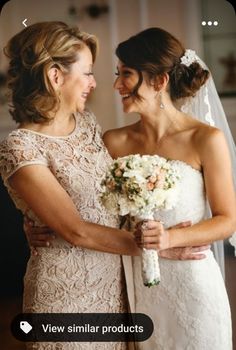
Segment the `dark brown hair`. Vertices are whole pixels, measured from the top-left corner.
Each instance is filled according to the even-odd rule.
[[[19,123],[27,121],[28,122],[42,123],[49,120],[48,112],[54,110],[58,105],[58,99],[52,87],[47,75],[48,70],[55,65],[65,73],[69,73],[71,64],[75,62],[79,57],[78,50],[83,49],[86,44],[90,50],[94,61],[96,57],[97,49],[97,40],[95,36],[82,32],[77,28],[71,28],[63,22],[43,22],[34,24],[26,28],[12,38],[10,40],[4,50],[5,54],[10,59],[8,73],[8,86],[10,93],[11,104],[10,112],[14,120]]]
[[[173,101],[183,97],[194,96],[196,93],[209,77],[209,72],[201,67],[199,63],[195,62],[188,66],[181,64],[180,58],[184,55],[185,49],[178,39],[166,31],[160,28],[149,28],[131,37],[127,40],[120,43],[116,50],[116,55],[126,66],[136,70],[139,75],[139,80],[132,93],[139,99],[138,90],[143,80],[143,73],[147,74],[149,80],[160,77],[167,72],[169,75],[169,88],[170,96]]]

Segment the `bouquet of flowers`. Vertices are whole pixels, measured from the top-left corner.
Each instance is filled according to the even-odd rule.
[[[152,156],[141,156],[137,154],[119,158],[113,161],[106,174],[102,183],[103,191],[101,198],[102,202],[107,209],[114,214],[124,216],[128,214],[132,217],[139,221],[146,220],[150,220],[154,219],[154,213],[159,209],[172,209],[177,201],[179,187],[178,185],[179,175],[176,168],[171,163],[171,161],[156,155]],[[149,287],[156,285],[160,282],[160,275],[157,251],[143,249],[142,256],[142,273],[144,285]]]
[[[233,234],[229,239],[230,244],[234,247],[235,251],[234,250],[235,257],[236,255],[236,232],[233,233]]]

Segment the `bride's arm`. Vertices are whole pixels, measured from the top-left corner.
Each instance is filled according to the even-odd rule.
[[[202,165],[206,193],[212,212],[212,218],[198,223],[186,228],[164,230],[162,225],[153,221],[147,224],[147,230],[143,230],[144,238],[144,245],[148,248],[151,244],[158,249],[165,249],[175,247],[197,246],[201,245],[210,244],[214,241],[225,239],[231,235],[236,229],[236,203],[235,192],[233,182],[230,157],[226,141],[222,132],[212,128],[203,139],[199,140],[201,147],[199,151]]]
[[[83,221],[80,217],[76,207],[66,191],[65,191],[51,172],[46,166],[38,165],[32,165],[23,167],[16,171],[9,180],[11,187],[16,191],[18,195],[33,211],[45,225],[49,227],[56,233],[73,245],[110,253],[129,255],[139,255],[139,250],[134,240],[133,236],[130,232]]]

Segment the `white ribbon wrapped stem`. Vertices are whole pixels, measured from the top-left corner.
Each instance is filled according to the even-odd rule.
[[[142,273],[143,282],[145,286],[149,287],[160,284],[160,271],[158,255],[157,250],[151,249],[147,249],[143,248],[142,253],[141,259]],[[154,220],[153,216],[147,216],[139,218],[137,219],[140,220]],[[145,230],[146,223],[144,222],[141,228]]]

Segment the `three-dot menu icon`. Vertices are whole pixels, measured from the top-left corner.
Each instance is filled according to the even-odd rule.
[[[218,24],[219,24],[217,20],[213,21],[205,21],[205,20],[201,22],[202,26],[218,26]]]

